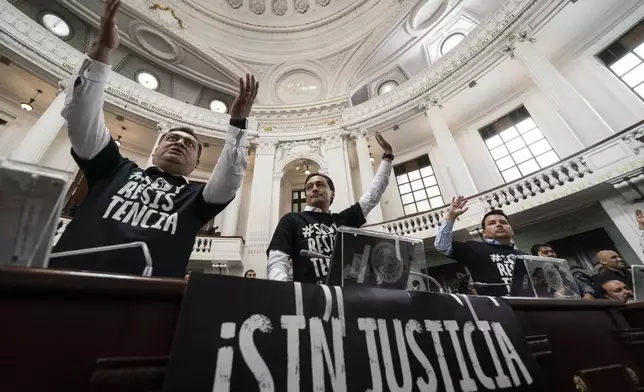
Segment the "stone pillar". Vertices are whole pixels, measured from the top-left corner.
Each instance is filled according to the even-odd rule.
[[[37,165],[61,129],[65,124],[66,120],[62,117],[61,112],[64,106],[66,94],[65,92],[66,82],[59,80],[57,88],[56,97],[39,119],[30,129],[17,147],[10,155],[10,159]]]
[[[162,137],[166,133],[171,129],[170,125],[164,122],[161,122],[157,123],[157,137],[146,164],[146,168],[152,166],[153,164],[153,155],[160,142]]]
[[[612,135],[613,131],[603,119],[571,84],[543,55],[538,52],[533,44],[536,39],[528,38],[524,31],[512,44],[507,50],[511,53],[511,58],[517,58],[522,64],[535,84],[548,98],[553,104],[560,115],[583,145],[586,148]]]
[[[462,155],[447,123],[441,111],[441,107],[438,103],[438,99],[435,98],[420,105],[420,109],[424,110],[443,160],[442,164],[445,167],[454,188],[456,194],[468,197],[477,194],[478,192],[470,175]],[[445,195],[445,201],[449,202],[449,195]]]
[[[223,212],[222,221],[222,225],[221,230],[222,236],[237,236],[239,216],[241,205],[243,182],[237,191],[235,197]]]
[[[350,168],[348,164],[346,137],[342,134],[336,134],[325,138],[324,139],[325,156],[327,161],[327,175],[333,180],[335,187],[335,197],[330,209],[335,212],[339,212],[347,208],[354,203],[351,182],[351,175]]]
[[[360,131],[353,134],[356,141],[356,149],[358,160],[361,188],[363,195],[371,184],[373,180],[374,172],[367,139],[366,135],[366,131]],[[379,203],[366,217],[367,224],[379,223],[383,221],[382,209]],[[396,180],[392,178],[389,182]],[[359,198],[362,195],[355,195]]]
[[[272,181],[271,204],[271,210],[270,229],[271,237],[274,232],[281,217],[280,214],[280,203],[281,199],[280,195],[283,177],[284,173],[273,173]]]
[[[273,233],[270,232],[271,218],[271,196],[275,155],[276,140],[266,140],[258,139],[255,154],[254,166],[246,236],[246,243],[243,260],[244,270],[253,269],[257,274],[259,278],[266,278],[267,260],[266,251]]]

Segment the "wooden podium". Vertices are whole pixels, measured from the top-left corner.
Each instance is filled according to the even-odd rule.
[[[160,389],[186,284],[183,280],[146,278],[17,268],[0,268],[0,391],[152,391]],[[511,299],[510,303],[526,336],[526,340],[541,368],[551,391],[591,392],[644,390],[644,302],[626,306],[614,301]]]

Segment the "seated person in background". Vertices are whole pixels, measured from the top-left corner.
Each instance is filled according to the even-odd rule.
[[[388,184],[394,156],[391,145],[380,135],[376,133],[376,139],[384,151],[382,162],[369,187],[356,204],[338,213],[332,213],[328,210],[334,200],[335,190],[333,180],[324,174],[310,174],[305,181],[305,191],[307,203],[304,212],[298,213],[291,212],[283,216],[278,224],[268,248],[267,277],[271,280],[287,281],[288,277],[290,257],[292,262],[293,274],[293,281],[305,283],[325,283],[330,260],[326,258],[301,255],[300,251],[305,250],[329,257],[333,254],[337,226],[361,227],[366,221],[365,217],[378,203]]]
[[[256,274],[254,270],[250,269],[251,270],[247,270],[244,275],[245,278],[256,278]]]
[[[415,279],[412,283],[412,289],[416,291],[420,290],[420,281],[416,280]]]
[[[154,166],[144,169],[122,156],[116,143],[112,140],[106,127],[103,113],[105,84],[110,75],[109,56],[119,45],[119,36],[114,17],[120,5],[120,0],[108,0],[96,40],[79,70],[68,85],[67,97],[62,114],[68,121],[68,134],[72,147],[72,155],[87,179],[89,192],[55,248],[56,252],[141,241],[147,243],[153,262],[153,276],[184,277],[196,235],[200,228],[225,208],[235,196],[248,164],[245,125],[258,89],[258,84],[248,74],[245,83],[240,78],[240,91],[230,108],[231,118],[223,151],[207,183],[199,185],[189,183],[186,178],[197,166],[202,147],[192,129],[185,127],[175,128],[163,135],[153,155]],[[113,273],[113,256],[98,253],[88,257],[92,269]],[[54,268],[68,268],[65,260],[57,259]]]
[[[532,255],[543,257],[557,258],[556,254],[550,245],[544,243],[542,244],[536,244],[532,246],[531,251]],[[574,278],[575,283],[580,294],[584,299],[595,299],[595,294],[593,288],[589,285],[583,282],[576,278]]]
[[[604,250],[597,253],[597,258],[599,263],[597,267],[597,274],[593,277],[593,281],[597,284],[601,285],[604,282],[611,280],[617,280],[623,283],[628,287],[632,287],[632,277],[627,265],[617,252],[610,250]]]
[[[486,213],[481,222],[483,231],[484,241],[476,241],[470,240],[462,242],[452,240],[452,232],[455,220],[470,208],[465,206],[467,200],[461,196],[453,198],[448,211],[440,225],[434,244],[437,251],[461,263],[467,267],[473,280],[482,283],[504,283],[505,286],[498,285],[478,288],[477,293],[481,295],[503,296],[508,295],[513,273],[515,259],[514,256],[526,254],[515,247],[512,228],[506,215],[500,210],[493,210]]]
[[[634,298],[633,292],[622,282],[618,280],[608,280],[600,284],[596,284],[595,290],[598,294],[598,298],[603,298],[616,300],[624,302],[628,302]]]

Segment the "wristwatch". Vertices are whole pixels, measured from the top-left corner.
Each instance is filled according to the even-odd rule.
[[[391,160],[392,162],[394,159],[394,155],[392,154],[384,153],[382,157],[382,159],[386,159],[386,158]]]
[[[231,118],[229,122],[230,125],[240,129],[247,129],[248,121],[246,118],[241,119]]]

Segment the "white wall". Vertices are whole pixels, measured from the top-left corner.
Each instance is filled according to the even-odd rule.
[[[246,173],[242,184],[241,201],[238,224],[237,229],[237,236],[245,237],[246,235],[249,217],[249,211],[251,195],[251,191],[253,174],[253,166],[250,164]],[[267,208],[271,208],[268,205]]]
[[[71,143],[67,135],[67,130],[64,126],[58,133],[51,144],[45,152],[39,163],[39,165],[46,167],[69,172],[73,172],[76,170],[77,166],[71,154]]]
[[[0,131],[0,157],[7,157],[17,147],[24,137],[29,129],[35,124],[40,116],[40,113],[28,112],[23,110],[14,102],[8,101],[0,95],[0,110],[4,119],[10,121]]]

